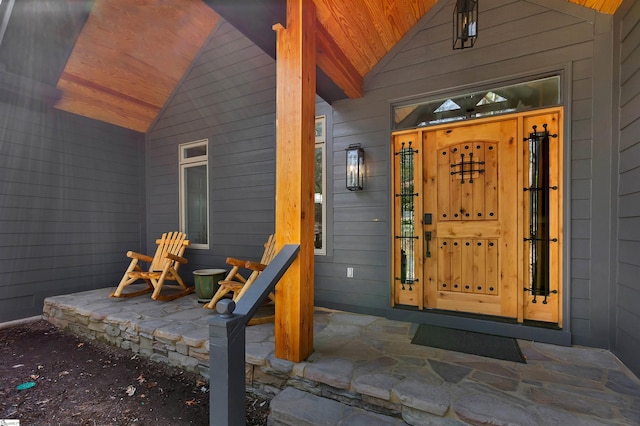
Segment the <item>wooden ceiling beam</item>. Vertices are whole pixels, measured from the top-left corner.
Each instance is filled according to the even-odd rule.
[[[160,109],[152,107],[111,92],[100,90],[96,87],[90,88],[83,84],[79,84],[73,81],[65,80],[60,87],[65,95],[56,103],[56,108],[65,111],[130,129],[143,133],[147,132],[150,122],[154,120]]]
[[[108,49],[96,43],[91,50],[91,45],[84,41],[77,44],[74,50],[73,59],[69,61],[60,77],[59,84],[73,76],[90,81],[104,87],[110,87],[112,90],[142,99],[149,103],[162,106],[179,80],[168,73],[164,73],[127,54]]]
[[[373,16],[366,4],[371,1],[380,2],[381,0],[362,0],[354,1],[332,0],[322,0],[322,6],[318,8],[317,16],[319,20],[341,49],[353,62],[361,75],[365,75],[369,62],[378,62],[387,52],[384,40],[390,38],[386,31],[380,29],[386,25],[377,22],[388,18],[384,16]],[[385,4],[389,0],[382,0]],[[357,55],[353,51],[357,51]]]
[[[349,59],[338,46],[325,28],[316,19],[317,55],[317,64],[346,95],[350,98],[358,98],[363,96],[363,78],[358,72]]]
[[[77,87],[81,87],[94,93],[100,92],[123,100],[130,103],[138,104],[142,107],[152,110],[158,111],[162,108],[162,103],[156,104],[149,103],[141,97],[136,97],[128,95],[126,92],[121,92],[110,87],[104,86],[99,84],[94,81],[90,80],[65,72],[63,72],[60,78],[61,87],[63,82],[68,83],[74,83]]]

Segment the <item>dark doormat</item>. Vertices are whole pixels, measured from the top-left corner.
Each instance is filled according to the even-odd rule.
[[[476,355],[497,359],[523,363],[526,363],[516,339],[505,337],[481,333],[459,330],[420,324],[411,342],[415,344]]]

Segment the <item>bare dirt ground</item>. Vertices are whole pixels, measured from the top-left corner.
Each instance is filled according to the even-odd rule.
[[[166,365],[149,361],[122,350],[96,342],[84,341],[41,320],[27,324],[0,329],[0,419],[19,419],[21,426],[38,425],[209,425],[209,385],[197,376]],[[266,425],[269,402],[256,396],[247,394],[247,425]],[[21,385],[30,387],[32,382],[32,387],[22,390],[16,389]]]

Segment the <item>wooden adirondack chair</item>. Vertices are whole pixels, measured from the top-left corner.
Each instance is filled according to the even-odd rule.
[[[215,309],[217,302],[228,293],[232,292],[234,301],[239,300],[246,292],[260,274],[266,267],[276,254],[275,237],[272,233],[264,245],[265,249],[260,262],[254,262],[232,258],[227,258],[226,261],[232,268],[223,281],[219,281],[219,287],[210,302],[204,305],[205,308],[211,309]],[[240,268],[250,269],[252,273],[246,280],[239,272]],[[275,296],[272,292],[269,297],[274,302]]]
[[[131,251],[127,252],[127,257],[132,258],[131,262],[117,288],[110,296],[123,298],[132,297],[152,292],[152,299],[170,301],[194,292],[194,287],[187,286],[177,272],[180,264],[186,264],[188,260],[183,257],[186,247],[190,245],[190,241],[186,239],[186,234],[179,232],[163,233],[161,239],[156,240],[157,249],[153,258],[143,254],[136,253]],[[145,289],[128,293],[123,292],[124,288],[139,280],[144,280],[148,284]],[[163,296],[161,292],[165,281],[177,281],[176,285],[165,286],[165,288],[173,288],[181,291]],[[148,271],[144,271],[139,264],[139,260],[150,263]]]

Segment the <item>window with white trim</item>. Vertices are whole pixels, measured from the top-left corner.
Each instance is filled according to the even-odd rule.
[[[190,248],[209,249],[209,206],[208,173],[208,141],[206,139],[179,145],[180,177],[180,228],[187,236],[191,243]]]
[[[314,250],[316,255],[326,255],[326,199],[325,195],[326,179],[325,173],[326,163],[326,116],[318,116],[315,120],[315,179],[314,202],[315,207],[314,216]]]

